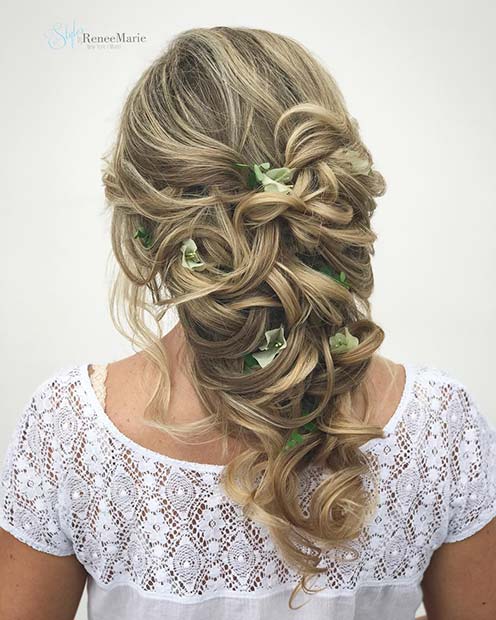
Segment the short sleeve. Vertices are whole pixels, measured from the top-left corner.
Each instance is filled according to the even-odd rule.
[[[53,430],[53,400],[51,396],[51,381],[47,380],[37,387],[22,410],[10,439],[3,461],[0,479],[0,527],[7,531],[19,540],[37,550],[59,556],[70,555],[74,553],[71,541],[62,529],[58,512],[58,496],[60,464],[58,460]]]
[[[451,402],[447,412],[450,441],[449,451],[450,457],[450,495],[448,528],[445,542],[454,542],[462,540],[476,533],[496,517],[496,428],[481,411],[471,392],[462,383],[454,387]]]

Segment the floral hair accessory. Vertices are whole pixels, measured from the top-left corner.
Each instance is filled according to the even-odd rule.
[[[331,352],[336,353],[348,352],[356,347],[359,343],[359,339],[351,334],[348,329],[348,327],[344,327],[344,333],[339,332],[329,338],[331,348]]]
[[[368,175],[371,170],[371,166],[370,162],[367,158],[361,157],[359,153],[355,150],[344,147],[336,150],[333,156],[338,155],[341,160],[346,162],[346,163],[350,164],[352,172],[356,174],[361,174]]]
[[[151,246],[153,242],[151,234],[145,227],[141,226],[135,231],[134,238],[139,238],[142,240],[142,244],[147,248],[151,247]]]
[[[181,247],[182,255],[182,265],[192,270],[195,269],[202,269],[206,266],[200,257],[198,252],[196,243],[193,239],[189,239],[182,243]]]
[[[236,163],[235,165],[239,167],[246,167],[250,169],[248,177],[248,188],[255,189],[263,188],[263,191],[267,191],[289,193],[294,185],[284,183],[292,178],[294,170],[286,167],[270,169],[270,163],[267,162],[259,164],[250,164]]]
[[[283,324],[278,328],[265,332],[266,343],[260,346],[258,351],[254,353],[250,353],[245,356],[245,370],[249,371],[254,367],[258,366],[263,368],[269,364],[281,350],[287,347],[287,343],[285,338]]]

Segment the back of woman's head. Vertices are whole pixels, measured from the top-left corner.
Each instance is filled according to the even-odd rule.
[[[207,416],[193,427],[196,432],[212,429],[237,438],[246,448],[225,467],[223,481],[227,493],[244,507],[246,515],[268,526],[286,559],[306,578],[323,570],[318,566],[322,549],[344,545],[361,531],[373,503],[363,479],[369,465],[359,446],[382,433],[350,405],[385,334],[371,318],[369,300],[374,284],[370,262],[376,236],[369,226],[376,200],[386,190],[382,176],[372,168],[372,158],[360,137],[357,122],[349,115],[339,89],[330,75],[304,47],[290,38],[260,29],[218,27],[193,29],[180,33],[141,76],[125,101],[115,144],[107,158],[103,177],[106,198],[112,210],[112,246],[121,269],[112,292],[112,310],[115,323],[118,303],[124,308],[135,338],[141,336],[149,355],[161,369],[161,379],[150,405],[155,423],[179,438],[181,429],[167,422],[166,410],[170,392],[167,357],[154,333],[145,323],[145,311],[159,322],[170,305],[176,306],[187,344],[186,366]],[[236,164],[264,163],[292,170],[290,191],[262,191],[248,183],[248,168]],[[312,464],[328,470],[304,511],[299,500],[300,477]],[[270,342],[266,332],[277,329],[285,342],[264,364],[254,362],[253,355]],[[354,347],[332,348],[330,339],[345,328],[359,341]],[[193,240],[193,264],[185,260],[184,242]]]

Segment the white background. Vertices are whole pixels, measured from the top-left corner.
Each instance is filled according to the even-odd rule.
[[[308,1],[290,6],[289,1],[207,2],[67,2],[52,0],[48,3],[7,2],[2,9],[1,99],[2,139],[1,160],[2,285],[1,326],[3,407],[0,422],[0,449],[3,453],[19,412],[35,387],[58,368],[85,361],[105,362],[132,354],[131,346],[112,328],[107,299],[111,276],[109,220],[104,213],[99,159],[110,144],[124,97],[140,74],[174,34],[191,27],[222,25],[259,27],[290,35],[305,44],[333,73],[388,186],[372,221],[379,236],[374,261],[376,287],[372,300],[373,317],[387,333],[380,353],[398,362],[409,360],[444,368],[468,385],[487,417],[496,420],[496,394],[493,388],[495,337],[494,255],[495,205],[495,3],[481,1],[365,2]],[[55,24],[73,25],[95,34],[112,34],[118,31],[146,35],[147,42],[115,49],[49,48],[47,36]],[[85,618],[83,598],[77,620]]]

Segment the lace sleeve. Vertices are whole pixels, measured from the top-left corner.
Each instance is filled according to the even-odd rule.
[[[455,542],[471,536],[491,521],[496,515],[496,428],[481,412],[472,394],[465,385],[459,384],[454,388],[452,404],[448,411],[450,435],[450,473],[451,485],[448,529],[445,542]]]
[[[0,526],[19,540],[40,551],[59,556],[74,554],[71,541],[62,530],[58,513],[58,486],[60,465],[56,443],[53,431],[53,409],[55,405],[49,379],[36,388],[18,418],[7,448],[1,472],[0,499]]]

